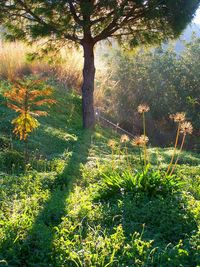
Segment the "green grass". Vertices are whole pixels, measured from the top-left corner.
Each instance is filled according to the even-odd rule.
[[[71,93],[55,91],[55,97],[58,102],[51,110],[48,117],[38,119],[42,125],[34,132],[29,141],[29,152],[32,157],[25,171],[15,166],[10,169],[13,163],[8,166],[0,165],[0,266],[49,266],[56,267],[67,266],[101,267],[110,266],[118,267],[133,266],[165,267],[188,266],[200,266],[199,250],[200,246],[199,240],[200,210],[200,156],[190,152],[184,152],[175,174],[182,182],[178,189],[173,189],[167,194],[148,195],[146,191],[121,189],[113,193],[113,191],[105,197],[102,193],[105,176],[113,176],[112,182],[117,179],[111,165],[112,158],[110,149],[106,146],[109,138],[120,139],[115,133],[108,129],[104,129],[98,126],[92,131],[83,130],[81,124],[81,101],[80,97]],[[0,109],[1,122],[0,127],[2,142],[0,156],[0,162],[12,148],[22,154],[23,145],[11,135],[12,129],[9,121],[16,115],[1,104]],[[128,171],[133,175],[141,170],[138,149],[129,147],[128,164],[124,156],[114,155],[116,174],[122,174]],[[173,149],[149,148],[148,152],[153,170],[158,168],[165,170]]]

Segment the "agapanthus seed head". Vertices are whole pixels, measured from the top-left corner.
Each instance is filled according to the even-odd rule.
[[[147,144],[149,142],[149,138],[147,136],[143,135],[141,135],[141,139],[143,140],[144,144]]]
[[[184,134],[192,134],[193,130],[193,127],[191,122],[186,122],[188,121],[182,123],[180,128],[180,132]]]
[[[138,136],[134,137],[134,138],[131,143],[133,146],[143,146],[147,144],[149,140],[150,139],[146,136],[142,135],[140,136]]]
[[[108,141],[108,146],[112,148],[112,149],[115,148],[116,144],[116,141],[112,139],[111,139],[109,140]]]
[[[120,141],[121,143],[125,143],[130,141],[130,139],[128,135],[125,134],[121,136]]]
[[[171,119],[175,121],[173,122],[178,122],[179,123],[184,122],[186,118],[185,119],[186,114],[183,112],[178,112],[175,114],[173,114],[169,116],[170,118]]]
[[[141,141],[140,136],[135,136],[132,141],[131,144],[134,146],[141,146]]]
[[[150,109],[150,107],[146,104],[140,104],[137,109],[138,110],[138,114],[139,112],[140,114],[148,112]]]

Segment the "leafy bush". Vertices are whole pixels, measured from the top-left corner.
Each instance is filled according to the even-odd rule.
[[[7,136],[12,133],[12,126],[10,122],[13,119],[14,113],[13,111],[8,109],[6,106],[6,100],[1,93],[2,89],[1,87],[2,85],[1,81],[0,83],[0,127],[1,133],[3,133],[7,135]],[[7,87],[7,84],[6,85]]]
[[[24,158],[22,154],[20,152],[13,150],[7,150],[5,151],[0,153],[0,162],[1,170],[8,173],[12,173],[16,171],[17,172],[23,171],[25,166],[24,162]]]
[[[4,150],[5,149],[10,148],[11,144],[10,145],[10,140],[5,136],[0,136],[0,150]]]
[[[126,53],[122,50],[114,50],[113,54],[108,59],[108,69],[110,65],[112,75],[111,79],[116,86],[111,89],[104,89],[104,100],[102,104],[105,108],[105,115],[117,123],[132,132],[140,132],[142,127],[139,117],[136,111],[137,106],[141,103],[148,103],[151,108],[151,114],[148,114],[150,128],[148,133],[154,144],[163,145],[168,144],[171,140],[172,132],[172,125],[169,121],[168,115],[185,110],[189,119],[193,121],[196,135],[198,137],[200,125],[200,115],[199,86],[200,80],[198,70],[200,66],[200,39],[196,38],[186,45],[186,49],[178,56],[173,49],[167,49],[158,48],[150,51],[142,50],[132,54]],[[200,142],[191,137],[190,145],[196,146],[195,142]],[[191,140],[195,141],[191,145]]]
[[[11,90],[7,90],[4,94],[8,101],[7,106],[19,114],[15,119],[13,119],[11,123],[15,125],[13,132],[20,137],[20,140],[28,140],[28,136],[33,130],[39,126],[39,121],[34,117],[44,116],[48,115],[47,111],[41,110],[41,106],[48,106],[57,102],[49,97],[53,94],[53,89],[45,85],[43,81],[27,79],[25,80],[18,81],[11,85]]]

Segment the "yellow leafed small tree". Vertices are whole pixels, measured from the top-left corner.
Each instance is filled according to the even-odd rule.
[[[23,81],[19,81],[12,86],[11,90],[7,91],[4,95],[8,101],[7,106],[17,112],[19,116],[11,121],[15,126],[13,132],[20,137],[19,138],[25,142],[25,148],[24,152],[25,156],[25,162],[28,158],[27,147],[28,135],[35,129],[40,125],[36,117],[42,116],[46,116],[49,114],[45,111],[41,111],[41,107],[46,105],[49,106],[57,102],[49,97],[52,95],[52,88],[45,86],[43,82],[39,80],[25,80]]]

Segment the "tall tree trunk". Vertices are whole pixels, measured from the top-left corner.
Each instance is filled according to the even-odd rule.
[[[83,127],[86,128],[93,128],[95,124],[94,103],[93,95],[94,93],[94,83],[95,75],[94,54],[94,44],[91,40],[91,42],[88,41],[83,43],[84,57],[83,79],[82,92],[82,102],[83,122]]]

